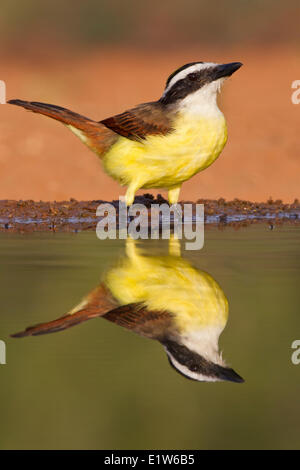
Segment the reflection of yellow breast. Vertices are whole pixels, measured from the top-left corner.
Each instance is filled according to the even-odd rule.
[[[224,293],[219,285],[208,273],[195,269],[185,260],[176,256],[157,257],[137,256],[132,259],[126,258],[119,267],[113,269],[107,274],[106,284],[116,299],[122,304],[141,302],[150,310],[164,310],[174,314],[175,321],[179,329],[183,332],[209,326],[217,326],[224,329],[228,315],[228,304]]]
[[[138,179],[141,187],[158,187],[168,188],[182,183],[198,172],[206,168],[214,162],[222,150],[227,140],[227,132],[225,120],[221,112],[212,117],[201,117],[185,113],[179,115],[173,125],[174,131],[164,136],[153,135],[148,137],[145,141],[138,142],[132,141],[124,137],[120,137],[103,159],[104,167],[108,173],[122,184],[127,185],[132,181]]]

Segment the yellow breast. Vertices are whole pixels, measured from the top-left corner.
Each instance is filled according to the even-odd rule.
[[[151,135],[141,142],[132,141],[121,136],[104,157],[103,161],[106,171],[121,184],[128,185],[133,181],[139,182],[138,186],[145,188],[171,188],[184,182],[213,163],[222,151],[227,139],[227,131],[225,119],[221,111],[218,115],[210,117],[197,116],[186,113],[180,113],[173,124],[174,131],[164,136]]]
[[[178,329],[183,333],[211,326],[223,329],[227,321],[228,313],[228,304],[224,293],[220,286],[208,273],[195,269],[188,261],[176,256],[164,256],[158,257],[136,255],[124,259],[121,265],[107,273],[106,280],[106,285],[120,304],[127,304],[141,302],[150,310],[167,311],[173,314]]]

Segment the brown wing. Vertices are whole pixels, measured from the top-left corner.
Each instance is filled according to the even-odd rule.
[[[116,303],[111,294],[105,286],[102,284],[93,290],[73,309],[67,314],[57,319],[29,327],[22,331],[10,336],[17,338],[47,334],[61,331],[98,317],[102,317],[118,325],[126,328],[146,337],[157,339],[166,336],[169,329],[174,330],[172,315],[164,311],[149,311],[139,303],[135,303],[116,307]]]
[[[102,285],[100,285],[88,294],[88,296],[76,307],[68,314],[49,322],[39,324],[32,326],[21,332],[11,335],[12,337],[17,338],[29,336],[34,336],[62,331],[69,328],[77,325],[94,318],[103,316],[107,311],[115,307],[115,302],[108,290]]]
[[[173,116],[171,111],[166,112],[164,107],[158,102],[153,102],[140,105],[123,113],[100,121],[99,122],[116,133],[132,140],[139,140],[144,139],[149,135],[164,135],[172,131],[171,121]]]
[[[174,321],[172,315],[165,311],[149,311],[139,303],[134,303],[115,308],[104,315],[103,318],[128,329],[140,335],[159,340],[167,336],[169,331],[174,332]]]

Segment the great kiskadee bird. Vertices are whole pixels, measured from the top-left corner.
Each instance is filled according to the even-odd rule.
[[[136,191],[141,188],[156,188],[167,189],[170,204],[177,204],[182,183],[188,180],[194,175],[210,166],[220,154],[227,140],[227,131],[225,119],[217,104],[217,94],[223,81],[241,67],[241,62],[222,64],[206,62],[193,62],[182,66],[169,76],[162,97],[157,101],[139,105],[122,113],[98,122],[61,107],[45,103],[13,100],[7,102],[56,119],[64,124],[101,158],[105,171],[122,185],[128,187],[125,198],[126,204],[132,205]]]
[[[170,252],[168,256],[144,256],[136,247],[134,240],[128,238],[126,249],[127,255],[118,265],[107,272],[103,282],[66,315],[56,320],[31,327],[20,333],[13,335],[13,337],[33,336],[60,331],[97,317],[101,317],[141,335],[158,341],[163,345],[170,363],[179,373],[192,380],[213,382],[224,381],[243,382],[242,378],[231,368],[227,366],[219,351],[218,339],[226,324],[228,316],[228,303],[223,291],[217,282],[206,272],[197,269],[180,256],[178,240],[170,239]]]

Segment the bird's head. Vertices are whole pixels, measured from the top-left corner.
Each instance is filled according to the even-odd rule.
[[[188,107],[196,105],[204,105],[215,102],[217,93],[220,89],[220,87],[224,80],[229,77],[243,65],[239,62],[235,62],[224,64],[219,64],[208,62],[195,62],[186,64],[179,68],[170,75],[167,80],[164,92],[160,100],[163,105],[174,105],[180,107]]]
[[[210,347],[206,349],[205,354],[197,351],[188,344],[184,344],[180,341],[172,340],[161,341],[167,354],[170,365],[179,373],[189,379],[202,382],[211,382],[228,381],[240,383],[245,380],[240,376],[231,368],[225,364],[220,354],[216,351],[210,351]]]

